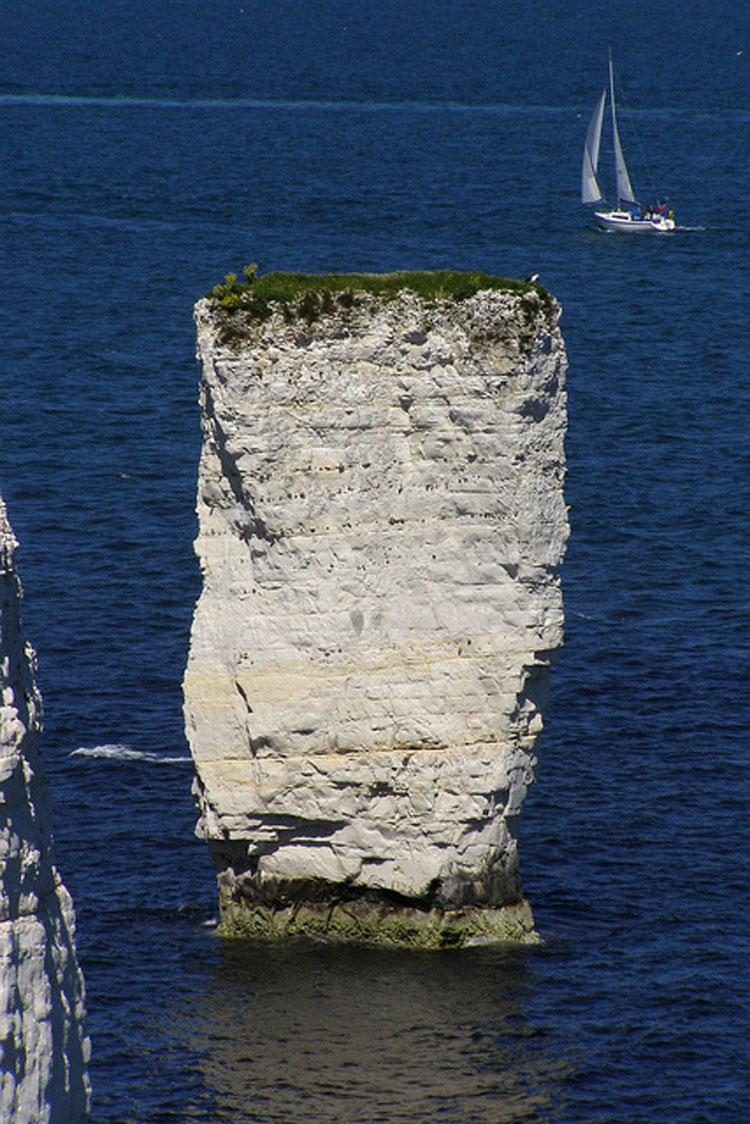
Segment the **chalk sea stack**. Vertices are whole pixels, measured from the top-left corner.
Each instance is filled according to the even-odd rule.
[[[203,440],[197,496],[202,591],[195,610],[184,686],[187,735],[195,763],[200,836],[206,839],[217,867],[222,932],[267,937],[305,934],[354,941],[442,948],[489,940],[535,940],[532,913],[522,894],[517,845],[519,811],[533,775],[552,658],[562,639],[563,613],[559,571],[569,527],[563,495],[566,361],[557,303],[538,285],[476,274],[264,275],[248,270],[245,284],[231,275],[196,307]]]
[[[39,744],[41,728],[41,699],[34,679],[35,657],[21,627],[21,587],[15,564],[17,544],[0,497],[0,1120],[15,1124],[79,1124],[89,1118],[90,1088],[87,1068],[91,1046],[85,1032],[84,987],[74,945],[75,921],[72,901],[54,865],[52,849],[52,812]]]

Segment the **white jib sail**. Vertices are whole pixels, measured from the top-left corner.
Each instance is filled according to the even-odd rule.
[[[609,64],[610,90],[612,117],[614,150],[618,200],[620,204],[636,205],[636,201],[622,151],[617,124],[612,60],[610,57]]]
[[[582,178],[582,204],[601,202],[603,198],[597,179],[598,164],[603,118],[606,96],[606,86],[591,118],[587,133],[583,157]]]

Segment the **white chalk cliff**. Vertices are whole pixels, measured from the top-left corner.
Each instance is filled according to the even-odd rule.
[[[209,298],[196,306],[203,435],[197,503],[203,588],[194,616],[185,684],[186,729],[197,772],[198,833],[208,841],[217,867],[224,930],[262,935],[308,932],[353,939],[441,945],[485,938],[533,936],[533,920],[521,889],[516,839],[519,811],[532,778],[552,656],[562,640],[563,612],[559,574],[568,528],[563,495],[566,361],[557,305],[534,287],[483,290],[465,299],[424,300],[405,288],[392,300],[361,293],[351,306],[330,298],[315,319],[277,309],[265,320],[224,312]]]
[[[17,545],[0,497],[0,1120],[9,1124],[77,1124],[88,1119],[90,1098],[88,1073],[89,1043],[84,1027],[84,984],[77,962],[74,943],[75,920],[72,902],[53,863],[51,834],[52,814],[40,750],[41,702],[34,678],[34,652],[23,636],[21,624],[21,588],[14,564]]]

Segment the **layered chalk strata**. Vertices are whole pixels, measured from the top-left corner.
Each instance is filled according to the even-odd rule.
[[[201,835],[208,840],[217,865],[224,930],[264,934],[315,932],[355,939],[437,944],[532,933],[531,915],[522,895],[516,840],[518,814],[532,778],[552,655],[562,640],[563,613],[559,574],[568,528],[563,494],[566,361],[555,302],[531,287],[484,289],[463,298],[424,299],[407,288],[387,298],[366,292],[328,298],[315,318],[289,306],[269,309],[263,319],[204,300],[196,307],[203,435],[197,505],[203,586],[193,623],[185,686],[186,729],[196,766]]]

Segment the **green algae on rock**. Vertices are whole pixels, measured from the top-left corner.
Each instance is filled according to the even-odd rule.
[[[526,901],[496,909],[469,907],[453,910],[411,908],[384,902],[359,899],[355,901],[310,902],[273,906],[260,903],[228,904],[222,908],[218,934],[224,937],[272,940],[305,937],[339,942],[419,949],[445,949],[508,942],[530,944],[539,943],[530,906]]]

